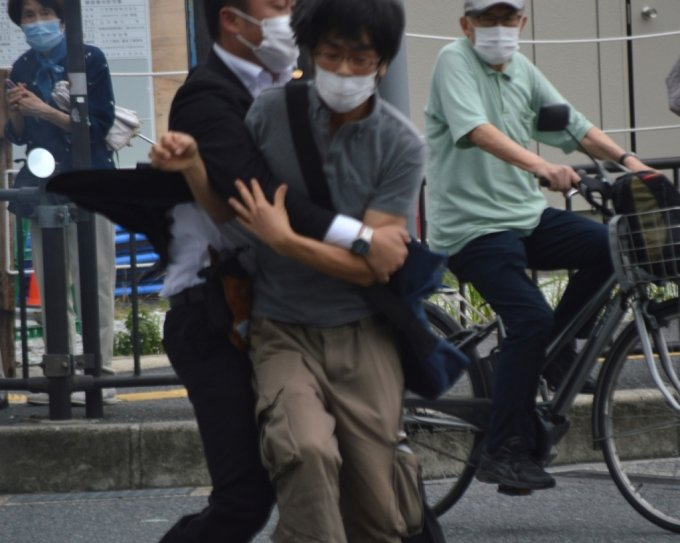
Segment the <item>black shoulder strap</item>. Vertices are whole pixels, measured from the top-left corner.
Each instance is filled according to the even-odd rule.
[[[309,116],[309,102],[308,98],[309,86],[305,81],[291,81],[286,86],[286,101],[290,127],[299,165],[303,175],[311,201],[330,210],[334,210],[322,164],[319,151],[314,141]]]

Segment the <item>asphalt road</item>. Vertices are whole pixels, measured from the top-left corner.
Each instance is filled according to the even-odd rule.
[[[679,542],[680,537],[658,528],[638,515],[617,492],[616,488],[599,466],[593,471],[590,466],[572,466],[556,473],[558,484],[555,489],[536,493],[530,497],[513,498],[499,495],[493,486],[474,483],[460,502],[441,518],[448,542],[463,543],[506,542],[510,543],[597,542],[646,543]],[[176,488],[172,489],[41,495],[18,495],[0,496],[0,541],[11,543],[75,543],[79,542],[116,543],[155,543],[180,515],[201,509],[206,502],[207,489],[201,488]],[[254,542],[264,543],[273,529],[276,516],[275,512],[270,522]],[[434,484],[433,492],[445,487]]]

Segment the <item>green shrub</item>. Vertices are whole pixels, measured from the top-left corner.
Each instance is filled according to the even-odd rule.
[[[159,354],[163,353],[162,340],[160,329],[160,318],[156,315],[152,315],[148,311],[141,309],[138,316],[139,330],[140,355]],[[121,332],[117,333],[114,339],[114,355],[119,356],[128,356],[133,354],[133,342],[132,338],[133,320],[132,312],[129,312],[125,320],[126,332]]]
[[[462,290],[455,276],[447,271],[443,278],[443,284],[454,289],[457,293],[444,295],[437,293],[431,297],[430,301],[440,306],[457,320],[468,324],[484,324],[495,317],[493,310],[475,288],[469,283],[465,284]],[[568,282],[568,276],[566,272],[558,271],[541,274],[538,278],[539,286],[551,307],[555,308],[563,294]]]

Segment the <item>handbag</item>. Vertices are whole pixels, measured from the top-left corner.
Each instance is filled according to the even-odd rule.
[[[387,285],[378,284],[362,289],[364,296],[374,309],[380,312],[398,331],[398,339],[406,388],[419,395],[428,398],[436,398],[451,387],[470,363],[469,358],[452,344],[432,332],[422,305],[422,300],[438,288],[445,270],[446,256],[430,251],[424,244],[411,239],[408,245],[408,254],[405,264],[391,278]],[[294,81],[286,84],[286,101],[292,137],[298,160],[311,200],[329,209],[334,209],[318,149],[313,139],[308,113],[308,85],[304,82]]]
[[[105,138],[107,148],[111,151],[117,151],[126,146],[131,146],[130,141],[140,133],[141,123],[138,115],[135,111],[116,105],[114,109],[114,121]],[[52,97],[58,107],[64,112],[68,112],[70,107],[70,93],[67,80],[57,81],[52,92]]]
[[[138,115],[135,111],[116,105],[114,112],[114,121],[105,139],[109,150],[113,151],[117,151],[126,146],[131,146],[130,141],[140,133],[141,124]]]

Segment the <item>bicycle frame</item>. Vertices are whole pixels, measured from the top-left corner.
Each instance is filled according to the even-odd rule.
[[[680,381],[671,363],[667,345],[659,326],[645,310],[648,302],[642,289],[636,293],[634,288],[628,291],[621,290],[611,294],[618,282],[613,275],[548,348],[548,360],[552,359],[559,350],[567,345],[597,308],[604,307],[604,312],[594,327],[563,382],[551,400],[543,404],[552,417],[565,417],[597,361],[598,356],[604,351],[628,309],[632,310],[646,365],[651,376],[659,391],[668,403],[676,412],[680,413],[680,405],[672,393],[680,394]],[[654,360],[652,341],[659,355],[661,366],[675,390],[671,390],[664,384]],[[592,424],[592,432],[594,443],[598,443],[605,437],[593,411]],[[627,302],[633,298],[637,299],[632,305]]]
[[[604,307],[604,313],[589,336],[584,347],[578,355],[576,361],[569,370],[562,384],[551,399],[542,404],[551,417],[560,418],[565,417],[597,361],[623,317],[627,309],[623,295],[620,291],[611,295],[617,284],[616,278],[613,274],[599,290],[550,344],[546,352],[546,363],[552,362],[561,350],[569,345],[587,322]],[[485,398],[423,400],[416,398],[407,398],[406,405],[410,407],[431,407],[456,417],[464,422],[482,430],[488,429],[492,405],[491,399]],[[468,334],[462,334],[462,341],[466,346],[480,342],[496,327],[503,329],[499,321],[495,320]],[[455,341],[459,348],[462,343]]]
[[[616,327],[620,322],[626,309],[619,293],[612,298],[612,292],[617,283],[614,274],[607,281],[551,343],[546,350],[546,363],[552,362],[559,352],[573,341],[577,334],[596,312],[606,306],[605,314],[598,322],[576,362],[571,368],[562,384],[551,401],[545,403],[550,406],[550,413],[560,417],[565,415],[597,361],[597,356],[601,353]],[[479,399],[453,400],[442,399],[434,400],[421,400],[411,399],[407,402],[409,406],[426,407],[436,405],[437,410],[456,416],[466,422],[483,429],[487,428],[492,402],[488,399]],[[458,347],[473,345],[482,341],[496,327],[503,331],[500,322],[497,318],[469,334],[462,334],[462,342],[455,341]]]
[[[595,324],[586,341],[553,397],[540,404],[544,413],[553,420],[565,418],[600,356],[605,350],[629,308],[628,300],[634,293],[615,288],[619,285],[616,275],[612,275],[572,319],[569,323],[549,345],[546,351],[546,364],[552,362],[561,350],[574,341],[579,331],[602,309],[602,314]],[[488,429],[492,405],[491,398],[446,399],[428,400],[410,397],[406,399],[406,406],[413,407],[432,408],[456,417],[463,423],[484,431]],[[664,337],[652,326],[648,328],[640,307],[634,307],[633,312],[643,346],[643,350],[649,369],[659,389],[673,407],[680,411],[680,406],[662,383],[657,369],[652,360],[652,351],[648,333],[650,328],[658,352],[667,353]],[[461,347],[474,346],[485,338],[496,328],[503,329],[497,318],[473,331],[468,329],[454,338],[447,338]],[[664,371],[680,394],[680,384],[666,353],[660,362]],[[601,432],[593,416],[593,437],[596,444],[601,438]]]
[[[646,321],[650,321],[652,317],[639,311],[634,311],[635,321],[643,352],[648,369],[656,386],[669,404],[676,412],[680,413],[680,405],[673,396],[663,382],[660,374],[653,360],[654,358],[648,328]],[[673,386],[676,393],[680,394],[680,381],[675,371],[672,366],[666,341],[656,321],[650,322],[651,334],[659,356],[662,368]]]
[[[578,354],[575,362],[569,369],[566,376],[550,402],[550,413],[557,416],[566,416],[570,408],[597,362],[597,358],[604,350],[624,316],[627,309],[624,295],[621,291],[613,293],[614,289],[618,283],[616,278],[613,274],[596,294],[578,313],[569,324],[547,348],[546,364],[551,363],[562,349],[568,346],[576,337],[578,333],[596,312],[604,308],[604,312],[589,335],[583,348]]]

